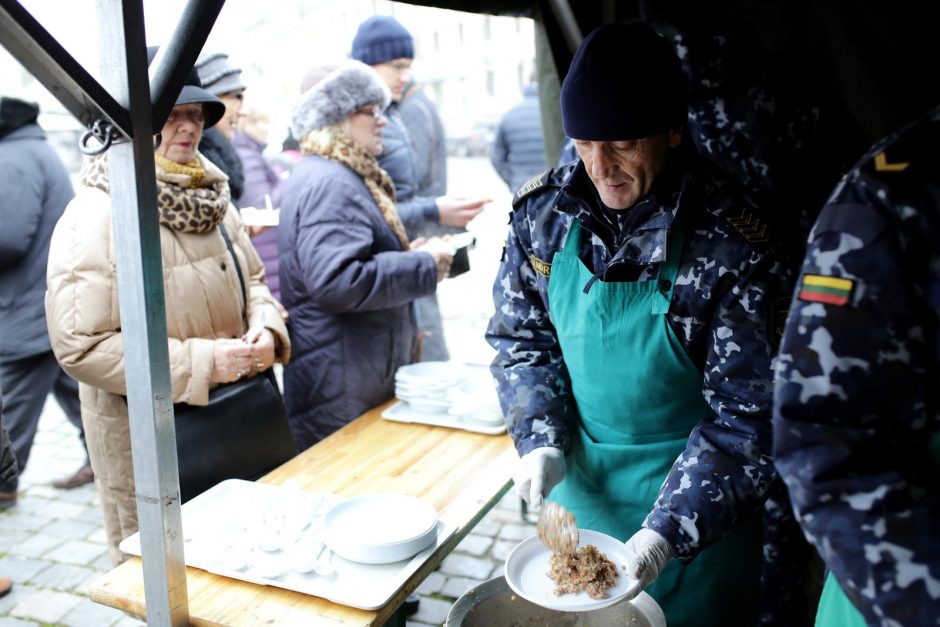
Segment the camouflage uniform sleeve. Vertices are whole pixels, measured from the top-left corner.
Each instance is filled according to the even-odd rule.
[[[936,305],[940,275],[937,258],[937,233],[917,224],[917,209],[900,206],[895,217],[882,191],[857,185],[857,180],[848,182],[839,200],[824,209],[814,230],[781,347],[775,392],[774,441],[775,462],[788,487],[800,524],[850,599],[870,624],[936,625],[940,616],[940,535],[936,532],[940,511],[937,487],[938,469],[930,460],[931,437],[937,439],[936,391]],[[901,242],[921,240],[920,252],[902,248]]]
[[[548,314],[545,291],[539,287],[539,279],[530,262],[532,247],[527,208],[541,205],[538,196],[512,212],[508,237],[493,289],[495,312],[489,323],[485,338],[498,351],[491,367],[507,426],[520,456],[536,448],[550,446],[567,451],[570,447],[570,425],[574,424],[575,413],[567,370],[564,364],[556,333]]]
[[[792,285],[793,264],[784,264],[770,251],[758,252],[750,249],[744,254],[711,256],[691,250],[687,255],[708,260],[680,281],[698,280],[699,289],[714,290],[717,302],[702,328],[704,361],[703,395],[712,412],[694,427],[686,445],[665,480],[653,508],[644,525],[658,532],[671,542],[678,558],[687,561],[731,531],[737,522],[759,510],[770,483],[776,475],[771,459],[771,419],[774,345],[774,306],[784,303]],[[728,240],[740,242],[740,238],[724,238]]]

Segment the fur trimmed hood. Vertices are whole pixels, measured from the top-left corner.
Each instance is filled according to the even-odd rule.
[[[370,67],[358,61],[351,60],[343,63],[306,91],[292,113],[293,132],[296,137],[301,137],[308,132],[335,124],[363,106],[377,103],[384,110],[391,101],[390,91],[378,73]]]

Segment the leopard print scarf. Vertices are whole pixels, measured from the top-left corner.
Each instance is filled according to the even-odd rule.
[[[388,173],[380,167],[376,158],[364,148],[354,143],[348,134],[335,126],[306,133],[300,141],[301,149],[304,155],[315,154],[337,162],[349,168],[362,178],[383,217],[406,251],[410,249],[408,237],[396,207],[394,185]]]
[[[215,229],[223,220],[230,204],[230,193],[225,176],[213,166],[206,167],[197,155],[189,164],[179,164],[155,154],[156,167],[157,197],[160,224],[176,231],[202,233]],[[83,185],[109,192],[107,161],[106,154],[85,158],[79,180]]]

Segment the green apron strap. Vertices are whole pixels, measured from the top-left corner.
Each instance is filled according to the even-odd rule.
[[[683,211],[680,206],[675,217],[667,239],[667,259],[659,268],[657,280],[657,285],[660,297],[652,299],[652,306],[651,313],[655,315],[667,313],[671,302],[685,238],[685,224],[687,211]]]

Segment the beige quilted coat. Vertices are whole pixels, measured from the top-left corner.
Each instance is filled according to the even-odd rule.
[[[110,196],[100,190],[82,186],[58,223],[52,237],[47,275],[46,313],[53,350],[64,369],[79,382],[83,420],[90,457],[103,507],[110,554],[115,564],[125,559],[116,545],[138,529],[124,372],[123,343],[111,226]],[[242,316],[243,298],[240,284],[225,242],[217,228],[205,233],[185,233],[160,226],[169,350],[169,361],[174,403],[207,404],[214,357],[213,339],[240,337],[245,331]],[[275,335],[277,362],[286,363],[290,355],[289,337],[264,280],[264,267],[252,245],[236,209],[231,205],[224,221],[249,290],[249,321],[252,326],[262,323]],[[225,175],[203,158],[207,173],[207,184]]]

